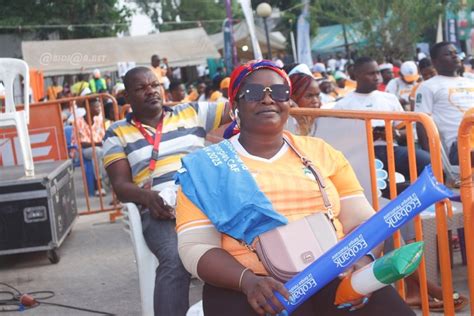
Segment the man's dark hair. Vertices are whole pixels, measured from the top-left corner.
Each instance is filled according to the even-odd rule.
[[[372,63],[376,61],[370,57],[366,56],[362,56],[362,57],[357,58],[354,63],[354,72],[357,73],[363,65],[370,63]]]
[[[89,100],[89,104],[90,106],[94,105],[98,103],[101,104],[100,100],[98,99],[100,98],[93,98]]]
[[[432,67],[432,63],[430,59],[428,58],[424,58],[420,60],[418,66],[420,71],[427,68]]]
[[[473,69],[474,67],[474,58],[470,58],[472,59],[469,59],[469,63]]]
[[[78,75],[78,81],[86,81],[87,79],[87,74],[84,74],[82,73]]]
[[[288,63],[290,64],[286,64],[283,66],[283,70],[288,74],[290,73],[292,69],[299,65],[299,63]]]
[[[147,72],[151,72],[151,70],[147,67],[136,67],[131,69],[124,75],[123,82],[126,90],[128,91],[131,86],[132,82],[134,81],[134,77],[138,74]]]
[[[173,80],[172,82],[171,80],[169,87],[169,91],[171,92],[178,88],[182,83],[180,80]]]
[[[196,85],[203,84],[209,85],[208,84],[210,83],[208,81],[201,78],[196,81]]]
[[[439,55],[440,50],[444,47],[452,44],[449,42],[439,42],[432,46],[430,50],[430,56],[432,60],[436,59]]]

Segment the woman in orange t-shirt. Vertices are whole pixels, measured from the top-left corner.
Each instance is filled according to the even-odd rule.
[[[326,184],[326,191],[336,217],[335,224],[336,231],[341,238],[372,216],[374,211],[364,195],[352,168],[342,154],[320,139],[295,135],[282,131],[289,116],[291,83],[287,75],[270,61],[250,61],[235,69],[232,74],[229,90],[229,99],[234,109],[234,115],[240,127],[240,132],[228,140],[254,179],[259,189],[267,196],[275,211],[287,217],[290,222],[324,210],[318,184],[286,142],[290,143],[309,157],[320,171]],[[203,308],[206,316],[224,316],[276,314],[284,308],[273,292],[278,292],[288,300],[289,292],[281,282],[269,275],[255,254],[236,240],[217,230],[215,224],[180,190],[177,199],[177,214],[178,250],[184,266],[191,273],[204,281],[203,296]],[[294,315],[379,315],[383,311],[384,316],[415,315],[392,287],[388,286],[365,298],[337,306],[333,303],[336,290],[340,281],[336,278],[295,310]],[[350,269],[359,269],[371,262],[373,258],[366,255]],[[231,183],[227,183],[228,195],[236,191]],[[377,257],[381,250],[379,245],[373,251]],[[226,209],[216,210],[225,217]],[[200,168],[194,172],[206,172]]]

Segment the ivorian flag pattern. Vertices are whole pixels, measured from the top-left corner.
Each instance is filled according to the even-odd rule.
[[[416,242],[404,246],[398,249],[392,251],[384,256],[379,258],[370,264],[356,271],[342,280],[338,287],[334,304],[338,305],[343,303],[361,298],[379,289],[403,278],[414,272],[420,264],[423,253],[424,242]]]

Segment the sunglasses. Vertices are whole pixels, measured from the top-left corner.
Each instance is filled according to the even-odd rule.
[[[257,102],[263,100],[267,91],[273,100],[277,102],[287,102],[290,98],[290,86],[283,84],[276,84],[266,87],[260,84],[255,84],[246,84],[243,88],[242,92],[239,96],[239,99],[244,98],[248,102]]]

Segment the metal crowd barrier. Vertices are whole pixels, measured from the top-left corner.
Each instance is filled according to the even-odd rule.
[[[439,181],[443,183],[443,171],[440,151],[441,145],[438,130],[430,117],[422,113],[406,112],[402,113],[361,111],[348,111],[313,109],[294,108],[289,112],[293,116],[330,117],[336,118],[357,119],[365,121],[369,160],[372,196],[372,204],[375,210],[379,209],[377,193],[374,142],[372,130],[372,120],[385,120],[387,151],[390,199],[397,197],[397,189],[395,179],[395,167],[393,129],[392,125],[395,120],[400,127],[399,121],[405,123],[409,161],[410,181],[414,182],[417,177],[417,173],[415,153],[415,141],[413,127],[413,123],[421,123],[427,132],[432,166],[434,174]],[[448,215],[452,215],[451,203],[446,200],[437,203],[435,209],[438,240],[438,254],[441,276],[441,284],[443,291],[444,315],[454,315],[453,290],[450,253],[446,210],[448,210]],[[423,315],[429,315],[429,308],[425,257],[423,258],[419,267],[420,291]],[[423,240],[422,222],[420,216],[416,216],[414,221],[417,241]],[[405,297],[403,282],[399,282],[397,286],[401,296]],[[396,248],[400,246],[400,234],[398,231],[394,236]],[[473,290],[471,285],[471,310],[472,308]],[[474,276],[471,265],[470,283]],[[473,241],[473,236],[466,236],[466,240]],[[471,249],[471,264],[474,253]],[[436,249],[426,249],[426,251],[436,251]],[[350,135],[354,137],[364,137],[357,135]],[[468,232],[472,234],[471,227]]]
[[[465,244],[466,248],[468,282],[470,291],[470,314],[474,316],[474,207],[473,178],[471,151],[470,136],[473,131],[474,121],[474,113],[466,113],[463,118],[458,131],[458,151],[460,167],[461,188],[460,188],[463,207]]]
[[[91,143],[94,169],[95,184],[99,193],[99,207],[93,207],[89,195],[89,187],[85,170],[85,164],[83,154],[83,149],[79,140],[79,136],[77,126],[77,114],[74,110],[74,105],[84,107],[86,111],[86,116],[84,117],[90,128],[91,136],[93,133],[90,112],[90,104],[91,100],[98,99],[101,105],[101,111],[103,118],[104,129],[106,129],[105,122],[105,99],[111,100],[113,109],[113,116],[114,120],[119,120],[119,108],[116,100],[112,95],[105,93],[100,94],[94,94],[83,96],[64,98],[52,101],[42,102],[44,104],[58,104],[58,106],[64,105],[66,103],[74,119],[72,124],[74,136],[77,142],[77,148],[82,176],[84,193],[86,202],[86,209],[79,210],[79,215],[88,215],[103,212],[110,212],[109,217],[112,222],[119,216],[121,216],[121,206],[113,192],[112,193],[112,205],[110,206],[105,204],[104,198],[101,193],[102,189],[102,178],[100,170],[98,168],[98,159],[96,152],[96,146],[94,142]]]

